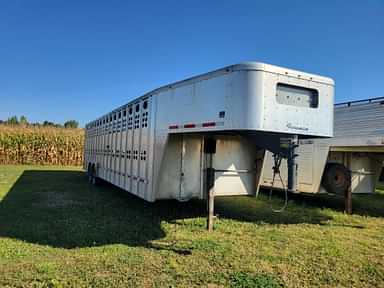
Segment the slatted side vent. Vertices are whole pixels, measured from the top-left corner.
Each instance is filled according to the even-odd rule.
[[[134,160],[138,160],[138,151],[136,150],[134,150],[133,158]]]
[[[135,118],[134,123],[134,129],[136,129],[140,128],[140,114],[138,113],[140,110],[140,104],[136,104],[135,109],[136,115],[135,113],[134,120]]]
[[[146,151],[144,150],[140,152],[140,160],[145,161],[146,161],[147,157],[146,155]]]
[[[133,109],[131,105],[128,110],[128,130],[132,130],[133,126]]]
[[[144,128],[148,127],[148,100],[145,100],[143,103],[142,107],[144,111],[142,114],[142,123],[141,127]]]

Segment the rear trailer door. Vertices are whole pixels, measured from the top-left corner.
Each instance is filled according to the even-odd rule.
[[[203,138],[201,135],[185,134],[170,134],[165,149],[163,160],[161,164],[158,189],[156,196],[157,199],[176,199],[182,201],[188,200],[191,198],[202,198],[202,179],[203,175],[202,162],[202,148]]]

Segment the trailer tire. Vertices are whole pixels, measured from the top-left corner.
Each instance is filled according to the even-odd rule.
[[[88,163],[87,174],[89,184],[90,183],[92,183],[92,163]]]
[[[91,169],[91,175],[90,180],[91,178],[90,182],[91,184],[96,186],[100,184],[100,179],[101,178],[97,177],[96,165],[94,164],[92,164]]]
[[[324,171],[322,179],[322,184],[326,190],[330,193],[338,194],[342,194],[347,190],[349,183],[349,170],[344,165],[337,163],[328,163],[325,168]]]

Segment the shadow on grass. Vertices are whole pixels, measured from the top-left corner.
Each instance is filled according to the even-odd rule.
[[[161,225],[162,221],[173,222],[178,219],[205,217],[205,203],[201,201],[191,201],[182,203],[175,201],[158,201],[154,203],[148,203],[112,185],[106,183],[97,188],[89,185],[83,172],[75,171],[51,170],[47,171],[35,170],[28,170],[23,173],[0,203],[0,236],[14,238],[33,243],[63,248],[89,247],[120,243],[132,246],[142,246],[157,249],[166,249],[185,255],[189,251],[179,251],[167,246],[152,245],[150,241],[164,238],[166,234]],[[256,199],[252,197],[218,197],[216,201],[216,211],[220,217],[252,222],[262,222],[274,224],[319,223],[330,218],[317,209],[302,209],[294,205],[285,212],[277,214],[272,213],[269,206],[264,199]]]
[[[384,217],[384,193],[376,193],[372,194],[354,194],[352,197],[352,206],[353,214],[358,215],[364,216],[379,217]],[[294,194],[289,196],[291,200],[295,202],[295,204],[300,205],[305,205],[309,207],[328,208],[341,212],[345,211],[344,210],[344,197],[340,195],[322,194],[317,194],[313,195],[309,194]]]

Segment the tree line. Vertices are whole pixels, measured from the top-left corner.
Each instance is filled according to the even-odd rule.
[[[16,116],[9,117],[7,120],[0,120],[0,124],[9,125],[31,126],[55,127],[70,128],[77,128],[80,126],[79,125],[78,121],[74,120],[69,120],[65,122],[63,123],[65,124],[55,123],[50,121],[36,122],[29,122],[26,117],[22,115],[19,118]]]

